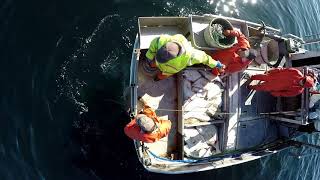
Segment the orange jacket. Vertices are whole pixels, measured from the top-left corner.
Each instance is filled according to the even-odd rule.
[[[219,61],[226,66],[226,68],[225,72],[228,73],[233,73],[239,71],[240,71],[249,65],[252,61],[249,60],[245,62],[242,62],[242,58],[236,53],[240,49],[249,49],[250,45],[248,39],[240,32],[236,30],[232,30],[230,34],[230,36],[234,36],[238,38],[237,39],[238,43],[231,47],[232,48],[218,50],[211,53],[212,58],[217,60],[221,60]]]
[[[294,96],[298,95],[302,93],[304,89],[305,88],[300,85],[299,86],[299,81],[303,79],[304,75],[298,70],[294,68],[278,68],[270,70],[265,74],[261,74],[252,76],[250,80],[256,80],[265,81],[257,85],[251,86],[252,89],[257,90],[266,91],[270,92],[273,96],[280,96],[287,97]]]
[[[126,126],[124,129],[125,134],[132,139],[133,139],[149,143],[152,143],[168,135],[169,132],[171,128],[171,124],[170,120],[160,120],[156,115],[156,114],[150,107],[146,106],[145,106],[142,113],[151,118],[155,121],[158,127],[158,129],[151,133],[144,133],[142,132],[140,127],[137,124],[135,119],[133,120],[128,124]]]

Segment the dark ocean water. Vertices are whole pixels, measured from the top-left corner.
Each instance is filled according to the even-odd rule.
[[[98,0],[94,1],[74,0],[33,0],[27,1],[2,0],[0,6],[0,78],[1,82],[0,115],[1,122],[0,141],[0,180],[30,180],[99,179],[176,179],[279,179],[316,180],[320,179],[320,170],[319,166],[320,154],[315,150],[306,148],[302,149],[291,149],[263,159],[232,167],[212,171],[183,175],[163,175],[146,172],[138,161],[131,141],[123,134],[123,128],[128,121],[125,111],[125,91],[129,78],[129,69],[132,47],[137,30],[137,16],[178,16],[209,13],[226,15],[256,21],[262,20],[267,24],[281,29],[286,33],[291,33],[301,36],[318,33],[320,28],[320,2],[316,0],[192,0],[163,1],[147,0]],[[320,144],[318,134],[299,137],[302,141]],[[309,48],[316,49],[316,45]],[[300,159],[296,155],[303,155]]]

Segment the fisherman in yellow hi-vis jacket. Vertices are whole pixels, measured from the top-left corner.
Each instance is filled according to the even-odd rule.
[[[204,51],[198,50],[192,47],[190,43],[182,34],[177,34],[172,36],[168,35],[162,35],[152,40],[152,41],[146,55],[151,67],[156,67],[162,72],[157,74],[155,80],[159,80],[164,79],[182,70],[188,66],[191,66],[195,64],[204,64],[212,68],[217,68],[221,74],[224,70],[225,66],[217,60],[213,60],[211,56],[207,55]]]

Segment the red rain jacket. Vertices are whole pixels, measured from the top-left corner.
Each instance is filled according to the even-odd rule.
[[[265,74],[252,75],[251,80],[258,80],[265,81],[257,85],[251,86],[251,88],[255,90],[268,91],[274,96],[280,96],[287,97],[294,96],[298,95],[302,93],[304,89],[305,88],[300,85],[299,86],[299,81],[303,79],[304,75],[298,70],[294,68],[278,68],[270,70]]]
[[[230,34],[230,36],[234,36],[238,38],[237,39],[238,43],[231,47],[232,48],[218,50],[211,53],[212,58],[216,60],[220,60],[220,62],[226,66],[226,68],[225,72],[228,73],[232,73],[240,71],[249,65],[252,61],[248,60],[249,61],[242,62],[242,58],[236,53],[239,49],[249,49],[250,45],[248,39],[240,32],[236,30],[232,30]]]
[[[135,119],[133,120],[128,124],[126,126],[124,129],[125,134],[132,139],[138,140],[141,141],[148,143],[152,143],[168,135],[169,132],[171,128],[171,124],[170,120],[159,120],[159,119],[156,115],[156,114],[150,107],[146,106],[145,105],[143,112],[141,112],[150,118],[151,118],[155,121],[158,127],[158,129],[151,133],[145,133],[141,132],[141,128],[137,124]]]

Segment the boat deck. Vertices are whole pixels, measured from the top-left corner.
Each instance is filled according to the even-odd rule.
[[[229,119],[228,128],[228,132],[227,149],[241,149],[248,148],[274,141],[279,138],[279,128],[278,123],[269,119],[262,114],[270,112],[276,112],[276,106],[275,106],[277,99],[268,93],[262,92],[258,92],[250,90],[246,87],[248,84],[248,80],[244,78],[243,73],[239,73],[231,76],[231,90],[236,89],[231,97],[233,105],[231,106],[236,114]],[[257,74],[264,73],[264,70],[246,70],[244,73],[252,75]],[[240,87],[236,88],[238,83]],[[232,136],[235,132],[236,136]],[[254,83],[259,83],[257,82],[251,82]]]
[[[235,150],[248,148],[274,141],[281,136],[288,136],[288,128],[281,126],[279,121],[274,121],[260,113],[273,112],[277,111],[275,105],[278,100],[267,93],[251,91],[247,89],[247,79],[242,77],[243,72],[227,76],[224,81],[228,86],[226,96],[223,101],[225,105],[224,111],[228,114],[225,119],[215,124],[218,128],[218,136],[221,150]],[[137,96],[142,97],[147,104],[155,109],[158,116],[162,118],[171,120],[172,126],[169,136],[164,138],[157,142],[144,144],[154,153],[159,156],[172,158],[176,159],[178,152],[178,159],[182,159],[183,149],[183,140],[181,136],[185,127],[179,111],[182,109],[179,100],[180,94],[179,87],[180,83],[177,75],[164,80],[155,82],[151,76],[144,73],[140,60],[137,70],[138,74],[138,85]],[[139,59],[144,59],[145,52],[149,46],[152,39],[162,34],[175,34],[179,33],[185,35],[196,48],[204,50],[213,50],[215,49],[203,47],[203,37],[201,33],[208,23],[213,17],[206,17],[204,22],[202,18],[193,16],[191,19],[185,18],[172,18],[164,17],[155,19],[153,18],[139,18],[139,36],[140,44],[139,49],[141,53]],[[248,31],[247,22],[243,21],[237,21],[233,19],[229,19],[236,29],[241,31],[248,36]],[[265,73],[265,67],[253,63],[244,73],[250,74]],[[138,112],[142,107],[141,102],[138,102]]]
[[[280,130],[278,122],[270,120],[265,116],[261,114],[276,111],[275,103],[278,100],[267,93],[261,92],[257,92],[247,89],[247,79],[243,78],[243,73],[238,73],[228,77],[229,89],[228,93],[230,106],[229,107],[229,116],[230,117],[216,125],[219,129],[219,138],[220,144],[222,150],[235,150],[248,148],[274,141],[279,138],[280,134],[279,131],[283,131],[283,126]],[[153,77],[148,76],[141,71],[139,71],[138,97],[142,97],[147,104],[155,109],[158,116],[163,119],[167,119],[171,120],[172,126],[169,136],[164,138],[157,142],[153,143],[144,143],[153,153],[163,157],[170,157],[178,151],[180,151],[177,133],[178,127],[178,82],[177,75],[164,80],[154,82]],[[252,74],[264,73],[264,70],[246,70],[245,73],[253,75]],[[138,110],[142,110],[142,104],[140,101],[138,105]]]
[[[138,97],[142,97],[143,100],[151,107],[156,110],[156,114],[162,119],[170,120],[172,124],[169,136],[161,139],[161,140],[154,143],[144,143],[151,151],[160,156],[166,157],[171,155],[171,153],[175,151],[177,142],[176,141],[177,117],[177,111],[175,111],[177,108],[177,91],[176,76],[171,77],[164,80],[158,81],[154,81],[153,77],[147,76],[142,72],[144,71],[139,71],[138,76],[139,80],[138,87]],[[144,107],[140,101],[138,107],[138,112]],[[140,63],[138,68],[142,68]]]

